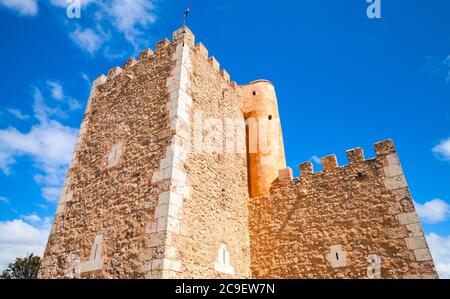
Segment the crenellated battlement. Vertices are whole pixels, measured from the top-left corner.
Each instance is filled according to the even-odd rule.
[[[436,271],[413,202],[394,144],[391,140],[385,140],[374,144],[376,156],[366,160],[362,148],[355,148],[347,151],[348,165],[340,166],[335,154],[321,158],[323,170],[315,173],[312,162],[307,162],[300,165],[300,177],[294,179],[290,168],[280,169],[277,178],[272,183],[269,194],[251,199],[249,220],[252,237],[252,267],[255,278],[364,278],[437,278]]]
[[[237,89],[239,86],[235,81],[231,82],[231,77],[229,73],[224,69],[222,69],[221,70],[219,61],[213,56],[209,56],[209,52],[208,50],[203,43],[200,42],[195,45],[194,50],[202,57],[209,62],[212,68],[229,84],[233,89]]]
[[[340,166],[338,162],[337,156],[334,154],[321,158],[322,167],[322,171],[318,172],[315,172],[313,163],[309,161],[303,163],[299,165],[300,174],[300,178],[304,177],[308,177],[315,174],[320,174],[331,173],[343,168],[347,168],[350,166],[357,166],[363,163],[370,163],[377,159],[380,160],[391,154],[396,154],[396,150],[394,144],[391,140],[386,140],[375,143],[374,146],[376,157],[375,158],[365,159],[363,148],[357,148],[351,149],[346,151],[347,158],[350,164],[346,165]],[[292,169],[288,168],[279,170],[279,180],[287,180],[289,176],[286,175],[286,173],[292,173]],[[289,178],[293,180],[293,177]]]
[[[219,61],[213,56],[208,56],[209,54],[208,49],[200,42],[194,46],[195,37],[188,27],[184,26],[173,32],[172,41],[170,41],[167,37],[157,42],[154,51],[149,48],[142,51],[138,56],[137,60],[133,57],[131,57],[124,63],[122,67],[116,66],[109,71],[107,77],[107,81],[131,70],[137,64],[143,61],[150,59],[155,55],[157,55],[164,50],[170,45],[174,43],[177,43],[183,39],[185,35],[190,36],[187,40],[190,47],[204,58],[225,82],[229,84],[231,88],[236,90],[240,87],[235,81],[231,82],[231,76],[225,69],[221,69]],[[129,78],[133,78],[131,75],[127,74]]]

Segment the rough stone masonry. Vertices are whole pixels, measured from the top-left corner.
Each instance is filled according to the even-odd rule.
[[[348,151],[350,165],[338,168],[336,156],[323,158],[323,172],[314,173],[310,163],[301,164],[301,177],[293,179],[291,170],[286,165],[275,90],[270,81],[260,80],[239,87],[202,44],[195,44],[192,32],[185,26],[174,32],[172,42],[166,39],[158,42],[154,52],[147,48],[137,59],[131,58],[122,67],[115,67],[105,76],[100,76],[93,85],[44,256],[40,266],[38,278],[433,278],[437,276],[393,143],[386,141],[376,144],[376,159],[365,160],[361,149]]]

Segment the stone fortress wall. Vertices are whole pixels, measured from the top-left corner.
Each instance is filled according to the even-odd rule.
[[[346,152],[350,164],[339,168],[335,154],[322,159],[323,172],[314,172],[310,162],[300,165],[301,176],[293,179],[291,168],[280,170],[278,179],[274,182],[268,195],[252,199],[250,203],[250,222],[252,257],[252,272],[254,278],[437,278],[436,271],[393,143],[389,140],[375,144],[376,158],[365,160],[363,150],[359,148]]]
[[[133,58],[95,81],[89,98],[72,161],[69,169],[39,273],[38,278],[319,278],[327,277],[348,278],[376,278],[437,277],[434,267],[393,143],[388,141],[375,144],[377,158],[365,160],[361,149],[348,151],[350,165],[338,168],[336,156],[323,158],[323,172],[314,173],[310,163],[301,165],[301,178],[292,179],[292,170],[286,168],[284,148],[275,89],[269,81],[260,80],[241,86],[231,80],[229,75],[201,43],[195,44],[195,37],[186,26],[174,31],[172,43],[167,39],[158,42],[154,52],[148,48],[140,54],[137,61]],[[260,124],[270,127],[261,140]],[[255,137],[257,152],[250,151]],[[256,124],[256,136],[252,136]]]

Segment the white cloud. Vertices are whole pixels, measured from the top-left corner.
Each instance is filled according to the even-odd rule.
[[[310,160],[314,163],[320,165],[321,163],[321,159],[317,156],[315,155],[311,157]]]
[[[74,129],[64,126],[58,122],[54,121],[50,121],[47,123],[42,123],[32,127],[30,131],[26,133],[23,133],[12,127],[0,131],[0,138],[2,149],[16,155],[27,155],[31,156],[44,165],[56,165],[67,164],[70,160],[71,155],[77,132]]]
[[[431,233],[425,237],[427,237],[428,244],[436,266],[437,270],[439,274],[440,278],[444,278],[449,279],[450,277],[450,236],[444,237],[439,235],[435,233]]]
[[[35,118],[40,122],[32,126],[28,132],[22,132],[13,127],[0,130],[0,169],[5,175],[9,175],[11,171],[11,166],[16,163],[17,157],[24,156],[30,157],[33,161],[33,166],[37,169],[38,173],[34,176],[35,181],[42,186],[41,194],[49,202],[57,202],[59,195],[59,191],[62,187],[68,166],[71,160],[72,155],[77,136],[77,130],[73,128],[66,126],[55,120],[50,119],[53,116],[60,116],[64,113],[58,108],[52,108],[46,105],[42,92],[37,88],[34,89],[34,102],[33,107]]]
[[[63,183],[63,180],[61,179],[61,181],[58,181],[57,184],[54,184],[58,187],[46,187],[42,188],[42,195],[45,199],[47,202],[51,202],[55,203],[58,202],[61,192],[61,187]],[[59,178],[63,178],[65,177],[65,171],[63,175]]]
[[[54,121],[49,121],[32,127],[29,132],[23,133],[14,128],[9,128],[4,130],[0,130],[0,152],[7,157],[5,164],[1,167],[5,174],[9,173],[10,164],[15,161],[14,157],[25,155],[31,157],[35,162],[37,167],[41,174],[35,176],[36,181],[44,186],[42,190],[42,195],[49,201],[56,201],[58,197],[56,189],[60,189],[63,183],[65,172],[70,161],[77,135],[77,130],[64,126],[58,122]]]
[[[6,221],[0,222],[0,270],[4,269],[18,257],[23,257],[33,252],[35,255],[42,256],[44,252],[45,247],[48,237],[51,225],[51,218],[44,218],[32,225],[20,219],[16,219],[11,221]]]
[[[3,202],[4,204],[11,205],[10,201],[6,198],[1,196],[0,197],[0,202]]]
[[[83,50],[92,55],[102,48],[107,41],[112,40],[115,42],[118,40],[117,36],[111,36],[115,33],[122,34],[126,41],[128,42],[137,50],[146,46],[148,39],[145,35],[145,30],[157,21],[156,8],[156,1],[152,0],[112,0],[110,1],[89,1],[83,5],[95,4],[89,11],[97,23],[96,27],[83,27],[77,26],[70,35],[71,39]],[[121,54],[114,54],[115,51],[111,50],[111,44],[103,48],[103,54],[108,57],[124,56]],[[52,3],[57,6],[66,6],[59,0],[52,0]]]
[[[49,89],[51,97],[56,100],[61,101],[65,100],[65,104],[67,104],[67,107],[72,111],[77,110],[81,108],[81,104],[75,99],[69,96],[65,95],[63,86],[58,82],[49,80],[48,82],[47,80],[47,85]]]
[[[1,146],[0,147],[0,170],[6,175],[10,175],[11,171],[10,166],[16,163],[15,159],[8,153],[2,151]]]
[[[92,83],[89,77],[86,73],[82,72],[80,73],[82,74],[80,74],[83,80],[85,80],[89,87],[91,87]]]
[[[33,93],[34,102],[33,105],[33,110],[35,118],[39,120],[39,122],[43,123],[47,123],[48,122],[48,118],[54,116],[62,118],[66,118],[67,116],[64,112],[60,107],[49,107],[45,102],[42,92],[39,88],[35,87]]]
[[[3,6],[8,8],[20,14],[20,15],[29,16],[33,16],[37,15],[38,11],[38,9],[37,0],[0,0],[0,6]]]
[[[89,28],[83,29],[78,26],[75,31],[70,34],[71,39],[82,49],[92,55],[96,53],[107,39],[106,35],[101,32],[95,31]]]
[[[443,62],[445,66],[446,64],[449,68],[450,66],[450,54],[445,60],[445,61]]]
[[[47,84],[50,88],[51,94],[53,99],[59,100],[63,100],[64,98],[64,93],[62,85],[60,83],[53,81],[47,81]]]
[[[139,40],[143,33],[143,29],[145,29],[156,21],[157,18],[155,12],[156,7],[154,1],[148,0],[113,0],[110,5],[105,8],[112,20],[112,23],[119,31],[123,33],[125,37],[134,47],[138,47],[140,42]]]
[[[450,205],[444,201],[440,199],[433,199],[433,200],[426,202],[423,204],[415,203],[418,215],[426,223],[431,224],[435,224],[446,221],[450,216]]]
[[[450,162],[450,138],[448,138],[442,141],[432,149],[433,152],[436,156],[445,160],[449,160]]]
[[[29,115],[23,114],[20,110],[16,109],[7,109],[8,112],[17,118],[21,120],[27,120],[31,117]]]

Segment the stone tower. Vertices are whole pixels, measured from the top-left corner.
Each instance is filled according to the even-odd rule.
[[[208,51],[202,44],[194,45],[194,36],[186,26],[173,33],[173,42],[165,39],[158,43],[154,52],[148,49],[140,54],[138,60],[131,59],[121,68],[117,67],[94,82],[71,165],[67,177],[39,274],[40,278],[74,277],[131,278],[214,278],[227,277],[250,278],[250,244],[248,226],[248,200],[247,157],[245,145],[245,125],[237,83],[231,83],[229,74],[220,68],[216,59],[208,56]]]
[[[339,167],[335,155],[323,158],[323,172],[314,173],[311,163],[301,164],[301,177],[294,179],[286,162],[275,88],[269,81],[259,80],[242,86],[230,81],[230,76],[201,43],[195,45],[193,33],[185,26],[173,33],[172,43],[166,39],[158,42],[154,52],[148,49],[139,54],[138,60],[131,58],[123,66],[114,68],[93,83],[71,164],[65,182],[44,256],[40,266],[38,278],[297,278],[314,277],[371,278],[436,277],[434,266],[393,143],[387,140],[376,145],[377,158],[365,160],[361,149],[349,151],[349,166]]]
[[[260,196],[268,193],[272,183],[278,176],[278,170],[286,168],[286,163],[283,139],[275,89],[272,83],[266,80],[257,80],[241,87],[240,92],[242,103],[242,109],[247,125],[246,133],[248,154],[250,195],[252,197]]]

